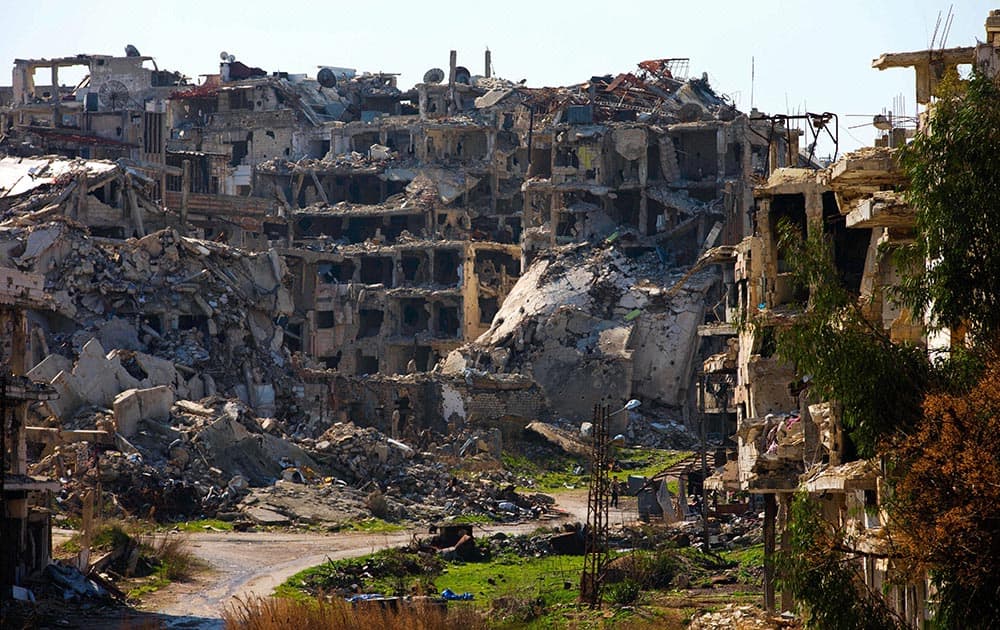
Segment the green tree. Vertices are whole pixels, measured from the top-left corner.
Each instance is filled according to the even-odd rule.
[[[878,323],[868,322],[860,305],[837,281],[828,242],[817,225],[807,240],[786,225],[780,236],[799,281],[812,289],[806,312],[778,336],[778,353],[796,364],[800,374],[813,374],[817,393],[843,403],[845,424],[861,455],[881,455],[887,464],[894,494],[886,506],[897,565],[911,567],[915,578],[928,572],[937,584],[937,628],[995,628],[1000,612],[1000,448],[1000,246],[1000,90],[994,80],[976,71],[966,83],[953,77],[945,81],[926,128],[901,153],[901,165],[909,180],[908,199],[917,212],[914,242],[901,249],[896,265],[905,271],[897,296],[916,316],[928,318],[932,328],[968,329],[972,334],[963,346],[932,362],[922,348],[893,343]],[[793,522],[793,553],[784,559],[785,580],[806,604],[815,623],[849,623],[859,614],[875,615],[869,593],[858,588],[856,577],[839,562],[837,537],[823,531],[804,497]]]
[[[979,338],[991,344],[1000,330],[1000,167],[1000,89],[992,78],[976,70],[968,81],[960,81],[954,75],[943,82],[940,97],[931,109],[929,132],[920,134],[901,151],[900,164],[909,181],[908,200],[916,210],[916,238],[911,245],[900,250],[902,263],[922,271],[905,277],[900,293],[916,315],[927,314],[934,328],[967,326]]]
[[[813,392],[817,397],[838,400],[843,408],[843,420],[857,453],[864,457],[875,456],[885,439],[912,427],[920,415],[920,406],[932,372],[925,352],[919,346],[895,344],[880,326],[869,321],[857,297],[845,288],[834,265],[830,240],[819,223],[810,227],[808,238],[803,239],[797,227],[783,220],[779,225],[779,247],[785,251],[797,282],[810,288],[809,303],[805,311],[777,334],[777,353],[794,364],[799,374],[812,376]]]

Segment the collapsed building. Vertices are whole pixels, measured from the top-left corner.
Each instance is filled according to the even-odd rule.
[[[152,507],[177,516],[200,510],[252,509],[262,521],[278,522],[291,510],[272,481],[314,481],[308,472],[322,469],[354,492],[346,511],[355,516],[368,499],[358,489],[376,475],[394,515],[448,497],[448,514],[479,503],[458,497],[463,486],[423,460],[426,453],[500,452],[499,441],[519,436],[531,420],[587,420],[594,405],[639,397],[653,420],[676,420],[694,428],[702,360],[733,347],[739,278],[716,264],[733,256],[751,230],[755,185],[781,167],[800,165],[798,130],[754,111],[748,117],[675,58],[640,62],[635,72],[593,77],[573,87],[533,88],[459,66],[452,53],[448,70],[430,69],[421,82],[406,92],[388,74],[324,67],[314,78],[246,66],[225,52],[218,72],[196,85],[129,47],[125,57],[94,55],[16,61],[10,104],[0,109],[0,269],[38,275],[48,310],[27,307],[23,373],[59,397],[29,406],[39,474],[75,474],[57,498],[63,505],[84,506],[80,479],[100,478],[121,489],[158,471],[171,477],[119,502],[123,514],[147,514]],[[736,430],[732,403],[702,410],[716,416],[718,440]],[[75,65],[89,73],[75,88],[59,86],[59,69]],[[318,503],[349,494],[339,483],[311,489]]]

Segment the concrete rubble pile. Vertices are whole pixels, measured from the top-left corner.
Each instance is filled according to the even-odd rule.
[[[558,247],[539,256],[519,279],[486,332],[476,340],[451,353],[443,365],[443,374],[462,374],[471,379],[480,373],[519,373],[533,378],[542,388],[551,405],[576,421],[589,419],[594,405],[609,395],[626,400],[637,395],[666,410],[657,422],[670,430],[663,420],[678,416],[678,411],[684,404],[698,338],[693,332],[704,319],[705,295],[715,277],[707,271],[694,274],[681,291],[669,290],[683,274],[665,265],[655,252],[636,254],[610,243],[597,246],[581,245]]]
[[[93,442],[79,442],[54,446],[33,468],[36,474],[54,474],[64,482],[57,501],[66,512],[79,514],[83,493],[99,486],[104,494],[106,514],[166,519],[189,518],[233,510],[252,485],[270,484],[287,469],[319,468],[306,452],[291,443],[262,432],[257,419],[243,402],[209,397],[200,403],[181,399],[169,407],[165,418],[143,418],[135,423],[128,439],[114,432],[114,412],[91,411],[88,419],[91,426],[109,429],[104,435],[115,437]]]
[[[282,282],[285,267],[274,253],[250,253],[224,245],[182,236],[172,228],[124,241],[95,238],[74,221],[61,218],[25,228],[0,224],[0,265],[43,274],[59,320],[33,322],[35,360],[31,378],[51,381],[61,396],[49,409],[59,419],[70,415],[82,404],[112,407],[116,396],[127,390],[168,385],[177,397],[194,398],[221,393],[245,400],[267,416],[274,413],[277,391],[288,400],[294,387],[289,357],[282,345],[282,331],[274,322],[290,309],[290,297]],[[89,340],[97,339],[101,345],[86,347]]]
[[[696,616],[687,627],[693,630],[746,630],[788,628],[800,626],[792,616],[773,616],[767,614],[757,606],[748,604],[742,605],[729,603],[716,611],[706,611]]]
[[[544,494],[525,495],[515,492],[505,478],[497,479],[487,476],[463,480],[449,472],[449,467],[429,453],[419,452],[404,442],[390,438],[373,428],[359,428],[350,423],[337,423],[317,440],[305,439],[300,443],[306,446],[319,471],[332,475],[320,478],[314,474],[298,476],[286,473],[275,485],[253,489],[243,503],[244,510],[257,522],[286,523],[335,523],[374,516],[390,520],[410,519],[423,521],[468,514],[486,515],[497,520],[511,520],[540,516],[552,509],[555,500]]]

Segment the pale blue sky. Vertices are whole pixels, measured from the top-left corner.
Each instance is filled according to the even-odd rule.
[[[768,113],[829,110],[841,115],[841,151],[871,142],[871,126],[846,131],[845,127],[869,122],[846,114],[873,114],[892,106],[893,98],[903,94],[911,116],[914,106],[912,70],[872,70],[870,61],[883,52],[919,50],[927,47],[939,12],[946,14],[950,3],[921,0],[848,0],[822,3],[785,0],[673,2],[669,1],[617,2],[476,1],[280,2],[275,0],[142,2],[111,0],[92,2],[42,0],[5,5],[0,60],[9,65],[16,58],[69,56],[79,53],[122,54],[127,42],[155,58],[161,69],[179,70],[190,76],[218,71],[218,53],[225,49],[250,66],[314,75],[319,64],[401,73],[401,87],[411,87],[429,67],[447,67],[449,49],[457,49],[460,63],[481,74],[484,48],[490,47],[497,75],[514,80],[527,79],[530,86],[574,84],[596,75],[632,71],[639,60],[666,57],[690,57],[692,76],[707,72],[716,90],[730,95],[744,112],[750,109],[751,57],[755,57],[754,103]],[[992,4],[977,0],[954,2],[954,19],[947,45],[969,45],[984,38],[983,24]],[[10,85],[9,73],[0,82]]]

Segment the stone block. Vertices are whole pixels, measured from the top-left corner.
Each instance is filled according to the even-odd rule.
[[[115,397],[113,407],[117,432],[127,438],[133,436],[140,420],[163,421],[169,419],[170,410],[174,402],[174,394],[171,388],[164,386],[159,386],[154,388],[142,389],[132,389],[122,392]]]

